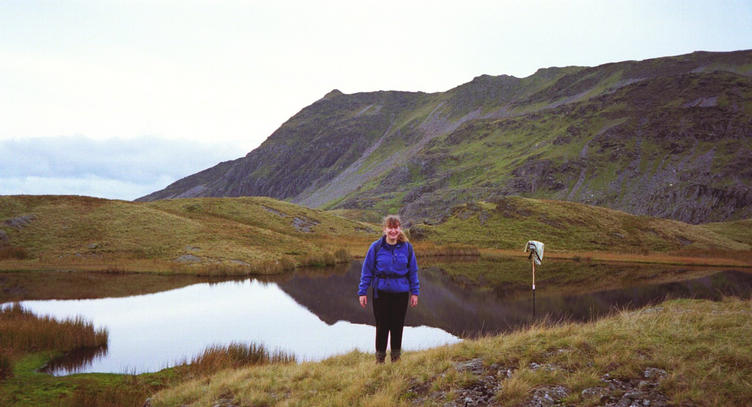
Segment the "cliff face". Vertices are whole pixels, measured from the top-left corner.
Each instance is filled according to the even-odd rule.
[[[347,95],[335,90],[291,118],[256,149],[244,157],[224,163],[185,178],[140,200],[152,200],[176,197],[266,195],[314,207],[373,209],[382,212],[398,210],[412,219],[438,220],[455,204],[512,195],[568,200],[624,210],[631,213],[665,217],[694,223],[752,217],[752,50],[723,53],[699,52],[682,56],[607,64],[596,67],[545,68],[526,78],[481,76],[468,83],[442,93],[373,92]]]

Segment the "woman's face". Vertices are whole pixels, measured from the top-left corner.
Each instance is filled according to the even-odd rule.
[[[384,227],[384,234],[387,236],[387,240],[392,241],[396,241],[398,238],[401,232],[401,228],[399,224],[391,224],[393,225],[388,225]]]

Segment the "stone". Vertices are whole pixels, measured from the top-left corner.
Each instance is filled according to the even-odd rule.
[[[24,215],[20,216],[14,218],[8,219],[4,221],[5,224],[18,230],[22,229],[37,218],[33,215]]]
[[[8,244],[9,240],[9,238],[7,234],[4,230],[0,229],[0,247],[2,247]]]
[[[538,407],[553,406],[561,400],[568,396],[569,392],[565,387],[558,385],[555,386],[543,387],[534,390],[532,399],[525,405]]]
[[[316,220],[305,217],[294,217],[292,224],[298,231],[306,233],[311,233],[313,232],[312,228],[320,223]]]
[[[455,365],[455,369],[459,372],[468,371],[476,375],[482,373],[484,369],[483,364],[483,359],[477,358],[465,362],[461,362]]]
[[[200,262],[203,260],[201,258],[191,254],[185,254],[175,259],[176,262],[183,263],[195,263]]]
[[[282,217],[287,217],[288,215],[282,212],[272,208],[265,206],[262,205],[262,208],[271,213],[277,216]]]
[[[644,371],[643,376],[647,379],[659,379],[664,377],[667,376],[667,372],[665,370],[657,368],[651,368],[648,368]]]
[[[608,388],[602,387],[590,387],[592,388],[587,388],[582,391],[581,394],[584,398],[593,398],[601,401],[608,396],[609,392]]]

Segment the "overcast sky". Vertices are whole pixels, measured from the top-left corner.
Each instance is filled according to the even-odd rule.
[[[526,77],[542,67],[575,65],[594,66],[606,63],[681,54],[698,50],[728,51],[752,48],[752,1],[660,1],[472,1],[395,1],[69,0],[0,0],[0,194],[77,194],[130,200],[165,187],[174,181],[225,160],[240,158],[260,144],[287,119],[334,88],[349,93],[383,90],[444,91],[484,74]]]

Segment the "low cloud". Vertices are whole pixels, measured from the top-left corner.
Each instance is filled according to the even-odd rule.
[[[212,166],[222,161],[239,158],[248,153],[234,146],[150,137],[130,139],[118,139],[96,140],[82,136],[66,136],[12,140],[0,140],[0,195],[27,194],[60,194],[83,195],[115,199],[131,200],[163,188],[176,180]]]

